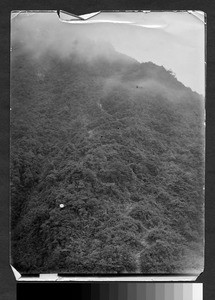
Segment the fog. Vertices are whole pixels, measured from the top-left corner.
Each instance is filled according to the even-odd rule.
[[[100,56],[105,56],[107,59],[114,52],[114,48],[109,42],[105,40],[103,36],[96,31],[96,26],[94,25],[87,26],[77,25],[78,26],[61,22],[56,14],[52,13],[48,14],[45,13],[41,14],[36,14],[28,16],[22,15],[19,16],[12,21],[11,39],[11,43],[13,54],[14,55],[26,52],[30,53],[33,58],[37,59],[48,53],[57,55],[62,59],[67,59],[71,54],[76,54],[83,59],[90,60]]]
[[[11,42],[13,57],[25,51],[31,54],[33,58],[38,59],[46,53],[53,54],[57,54],[61,59],[65,59],[74,54],[83,60],[91,61],[100,56],[104,56],[108,59],[118,59],[114,50],[127,55],[140,62],[144,62],[151,61],[158,65],[163,65],[167,70],[170,69],[175,73],[178,80],[198,93],[204,94],[204,27],[202,23],[193,19],[191,15],[186,15],[186,18],[182,18],[178,15],[167,14],[161,18],[155,17],[155,14],[147,14],[148,21],[146,22],[148,27],[145,27],[140,24],[114,23],[107,22],[97,23],[96,21],[91,23],[84,23],[77,22],[72,24],[60,21],[57,13],[45,13],[25,14],[23,13],[12,19]],[[150,28],[149,19],[155,26]],[[160,21],[162,26],[157,26]]]

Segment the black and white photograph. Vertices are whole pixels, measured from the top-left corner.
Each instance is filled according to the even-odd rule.
[[[77,275],[104,275],[199,274],[204,271],[204,206],[205,160],[205,17],[202,11],[166,11],[116,12],[104,11],[78,16],[62,11],[14,11],[11,15],[11,62],[10,95],[10,251],[11,265],[21,274],[63,273]]]

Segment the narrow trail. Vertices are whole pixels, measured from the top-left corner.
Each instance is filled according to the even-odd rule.
[[[99,102],[101,101],[97,102],[97,104],[101,112],[109,115],[109,113],[104,109],[103,108],[101,103]]]
[[[140,259],[141,253],[146,246],[147,248],[147,243],[145,238],[145,234],[141,234],[140,237],[139,241],[142,246],[142,249],[135,252],[133,254],[134,259],[136,263],[136,273],[141,273],[141,257]],[[124,205],[121,211],[126,216],[130,215],[129,214],[136,205],[136,203],[129,203],[125,205]]]
[[[134,258],[136,263],[136,273],[141,273],[141,253],[147,245],[147,243],[144,236],[143,238],[142,236],[142,240],[141,238],[140,242],[142,246],[142,249],[137,252],[134,254]]]
[[[141,273],[141,264],[140,255],[141,253],[140,252],[134,255],[134,256],[136,263],[136,273]]]
[[[124,214],[126,215],[130,215],[129,214],[135,206],[135,204],[133,203],[128,203],[130,204],[126,204],[126,205],[123,210],[124,210]]]

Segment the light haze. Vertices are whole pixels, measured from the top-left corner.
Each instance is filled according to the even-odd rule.
[[[90,39],[97,43],[104,41],[112,44],[116,51],[123,53],[141,62],[153,61],[152,62],[174,72],[178,80],[191,89],[203,95],[205,94],[205,24],[203,20],[194,14],[186,12],[176,12],[124,13],[101,13],[86,21],[61,22],[55,12],[51,13],[38,13],[28,15],[23,13],[12,19],[12,42],[19,40],[23,44],[25,48],[34,52],[37,57],[46,50],[55,51],[64,58],[72,52],[74,41],[81,40],[82,50],[88,56],[92,54],[90,49],[83,42],[84,39]],[[104,51],[101,47],[98,51]],[[93,51],[95,56],[95,48]]]

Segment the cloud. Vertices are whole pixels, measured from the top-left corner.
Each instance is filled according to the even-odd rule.
[[[117,14],[103,13],[103,19],[100,13],[88,21],[68,23],[60,21],[56,13],[36,13],[32,15],[20,14],[12,20],[12,30],[11,34],[12,46],[19,44],[24,50],[30,52],[36,59],[47,52],[58,54],[62,59],[67,58],[73,53],[77,53],[88,60],[101,54],[107,57],[112,53],[109,44],[111,44],[117,52],[123,53],[141,62],[152,61],[158,65],[162,65],[167,69],[173,70],[179,80],[194,90],[204,94],[205,77],[204,70],[204,23],[188,13],[159,13],[138,14]]]

